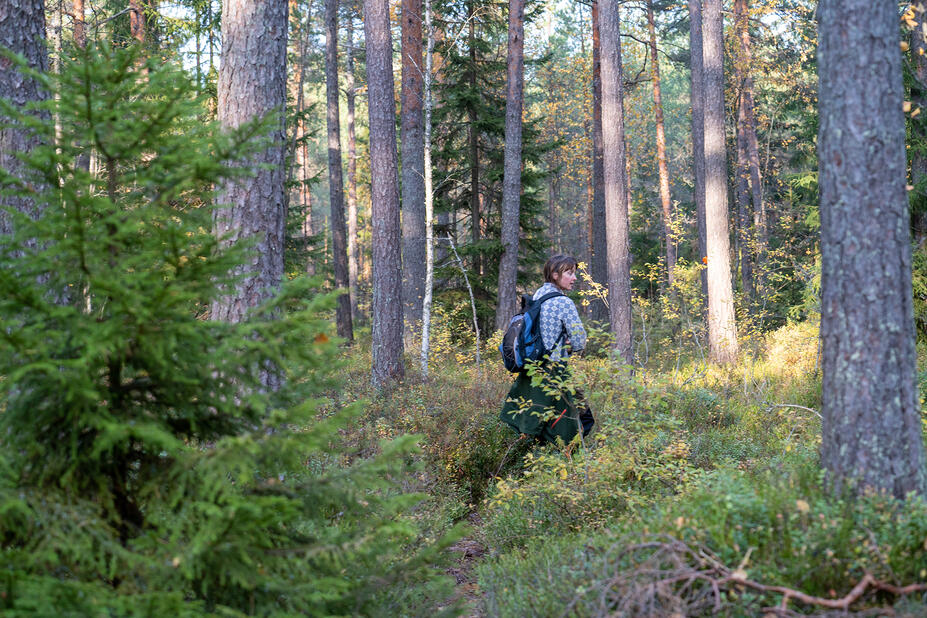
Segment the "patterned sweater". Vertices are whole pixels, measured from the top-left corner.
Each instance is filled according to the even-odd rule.
[[[553,345],[564,331],[564,339],[569,340],[571,350],[575,352],[584,350],[586,342],[586,333],[574,302],[566,296],[560,296],[548,300],[543,303],[540,313],[540,324],[541,334],[545,348],[549,348]],[[570,352],[564,349],[562,339],[550,353],[550,360],[555,361],[567,358]],[[554,283],[547,282],[533,294],[534,300],[552,292],[561,292]]]

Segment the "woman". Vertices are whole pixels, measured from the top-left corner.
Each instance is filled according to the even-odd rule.
[[[585,348],[586,334],[574,302],[563,293],[572,290],[576,277],[577,261],[571,256],[557,255],[550,258],[544,266],[545,283],[533,294],[533,301],[551,293],[561,294],[543,302],[540,310],[539,323],[542,341],[549,354],[539,365],[519,373],[505,400],[500,418],[521,434],[532,435],[543,441],[555,442],[559,438],[568,444],[581,429],[584,436],[591,430],[594,420],[580,393],[570,386],[567,361],[571,353],[581,353]]]

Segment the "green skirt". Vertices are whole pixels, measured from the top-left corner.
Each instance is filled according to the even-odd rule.
[[[531,377],[525,372],[518,374],[503,404],[500,419],[519,433],[538,437],[543,441],[556,443],[558,438],[568,445],[578,433],[587,434],[593,423],[592,416],[580,392],[570,393],[567,389],[559,387],[567,374],[566,364],[557,364]]]

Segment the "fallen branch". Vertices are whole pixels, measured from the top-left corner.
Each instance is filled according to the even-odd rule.
[[[815,414],[820,419],[822,419],[822,415],[817,411],[811,408],[795,404],[767,404],[767,413],[773,409],[778,408],[795,408],[810,412]]]
[[[900,586],[878,580],[870,573],[866,573],[844,597],[836,599],[814,596],[786,586],[764,584],[747,577],[746,567],[753,548],[749,549],[736,570],[726,566],[707,548],[691,545],[667,535],[660,535],[643,542],[627,545],[620,542],[608,550],[606,557],[609,564],[622,564],[621,570],[609,577],[599,591],[597,615],[661,615],[665,614],[696,615],[706,612],[720,613],[726,596],[724,592],[749,589],[759,593],[781,595],[781,603],[775,608],[763,608],[764,612],[779,616],[795,615],[786,608],[789,601],[827,609],[847,611],[869,591],[881,591],[900,596],[927,591],[927,583],[916,583]],[[574,597],[562,615],[567,616],[580,600]]]

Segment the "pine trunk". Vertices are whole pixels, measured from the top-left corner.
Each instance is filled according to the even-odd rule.
[[[499,264],[498,301],[495,326],[497,330],[505,329],[516,310],[516,293],[518,262],[520,222],[523,86],[523,50],[524,0],[509,0],[509,20],[507,74],[506,109],[503,191],[501,214],[502,223],[501,236],[503,251]]]
[[[145,13],[145,8],[143,4],[143,0],[129,0],[130,35],[140,44],[145,44],[147,35],[147,17]]]
[[[752,247],[752,236],[751,231],[752,219],[749,215],[750,207],[750,175],[746,144],[744,108],[742,96],[738,96],[738,110],[735,130],[736,136],[737,160],[735,176],[735,195],[737,206],[737,231],[738,249],[735,253],[739,253],[741,281],[742,290],[747,299],[752,299],[754,295]]]
[[[656,131],[656,144],[660,195],[662,211],[667,279],[669,286],[673,285],[676,260],[676,244],[673,231],[673,216],[666,149],[665,126],[662,99],[658,52],[653,4],[652,0],[647,0],[647,10],[651,65],[651,76],[653,88],[654,108]]]
[[[347,233],[345,221],[343,179],[340,137],[340,115],[338,73],[338,16],[339,0],[326,0],[326,75],[328,162],[332,241],[332,254],[335,286],[346,291],[338,299],[336,309],[336,322],[338,336],[348,341],[353,341],[353,327],[350,307],[347,248]]]
[[[0,46],[23,55],[31,68],[41,71],[47,70],[47,62],[45,4],[43,0],[4,0],[5,6],[0,11]],[[0,97],[5,98],[20,109],[33,102],[46,99],[46,95],[35,81],[24,76],[14,65],[4,59],[0,63]],[[23,129],[4,127],[0,123],[0,166],[16,177],[24,178],[24,167],[15,154],[29,152],[41,142],[37,136]],[[32,201],[16,197],[0,195],[0,205],[34,216],[40,215],[37,206]],[[0,208],[0,234],[7,235],[13,232],[12,222],[7,214]]]
[[[479,154],[479,131],[477,125],[477,116],[475,103],[468,106],[468,137],[470,161],[470,201],[472,242],[476,245],[481,237],[480,167]],[[477,62],[476,55],[475,22],[476,18],[473,11],[473,1],[468,6],[468,40],[470,63],[468,77],[471,93],[477,93]],[[477,274],[481,273],[481,261],[479,256],[475,251],[473,267]]]
[[[285,197],[284,149],[285,145],[284,119],[281,113],[285,106],[286,92],[286,72],[287,4],[268,0],[224,0],[222,10],[222,53],[218,84],[218,120],[223,127],[231,129],[271,113],[277,118],[266,149],[240,164],[254,170],[255,175],[226,182],[217,192],[217,203],[229,206],[215,211],[214,228],[224,245],[254,237],[256,242],[251,252],[253,258],[237,270],[242,276],[228,295],[213,302],[211,313],[213,319],[231,322],[243,321],[248,311],[277,292],[284,273]]]
[[[744,153],[743,170],[749,180],[750,196],[752,203],[752,217],[748,214],[750,209],[745,207],[745,220],[749,228],[746,237],[750,243],[746,254],[750,258],[751,276],[754,264],[760,265],[760,273],[768,244],[767,219],[763,197],[763,188],[760,170],[752,72],[752,45],[749,30],[749,0],[734,0],[734,14],[737,49],[735,73],[739,88],[738,109],[738,133],[742,135]],[[754,286],[751,278],[750,287],[745,289],[749,296],[754,296]],[[755,253],[756,263],[751,259]]]
[[[822,324],[823,363],[821,459],[837,489],[853,482],[858,493],[868,488],[884,489],[900,498],[909,492],[925,490],[922,426],[917,385],[909,220],[904,178],[906,165],[902,73],[897,5],[869,0],[822,0],[819,6],[819,129],[818,138],[822,258]]]
[[[705,161],[704,132],[704,79],[702,25],[702,0],[687,0],[690,20],[690,93],[693,154],[694,201],[696,206],[696,212],[698,239],[698,261],[704,264],[707,260],[707,234],[705,212]],[[708,290],[707,268],[703,268],[700,273],[702,296],[707,307]]]
[[[422,0],[402,0],[401,29],[402,82],[401,87],[401,133],[400,137],[402,181],[401,215],[403,243],[402,259],[403,273],[403,293],[405,332],[409,346],[420,334],[425,278],[424,173],[423,122],[423,79]]]
[[[348,45],[346,59],[347,145],[348,150],[347,177],[348,186],[347,197],[348,212],[347,214],[349,283],[350,287],[352,314],[352,319],[357,320],[360,316],[358,306],[359,293],[358,288],[358,275],[360,266],[358,254],[357,203],[357,167],[355,117],[355,103],[356,95],[354,70],[354,19],[352,2],[352,9],[347,24],[347,31]]]
[[[84,0],[73,0],[72,6],[73,24],[73,36],[75,45],[80,49],[84,49],[86,45],[85,16]]]
[[[592,230],[592,255],[591,274],[594,281],[599,284],[605,286],[608,280],[607,251],[606,244],[604,162],[603,157],[601,49],[599,22],[599,0],[594,0],[592,4],[592,28],[593,32],[592,53],[593,64],[592,77],[593,129],[592,136],[593,154],[592,158],[593,214],[591,222]],[[595,299],[592,303],[591,319],[603,323],[610,321],[608,308],[602,300]]]
[[[735,9],[738,4],[743,15],[742,26],[739,35],[739,43],[744,69],[742,86],[747,157],[749,165],[756,249],[757,258],[762,264],[768,244],[768,228],[766,208],[763,199],[763,187],[760,169],[758,140],[754,98],[754,84],[752,76],[752,44],[749,32],[749,0],[736,0]]]
[[[371,168],[372,270],[373,295],[372,308],[372,381],[375,387],[380,388],[403,376],[403,308],[401,294],[400,217],[395,120],[395,107],[392,64],[392,47],[388,0],[364,0],[369,122],[369,133]]]
[[[607,258],[607,280],[610,322],[616,352],[625,363],[629,364],[633,361],[630,282],[630,264],[627,177],[624,125],[622,68],[621,63],[619,4],[620,0],[601,0],[598,16],[600,35],[601,57],[603,147],[604,190]]]
[[[704,127],[705,167],[705,209],[707,252],[709,350],[712,361],[729,364],[737,358],[738,348],[731,277],[726,153],[725,128],[722,22],[721,0],[703,0]]]

